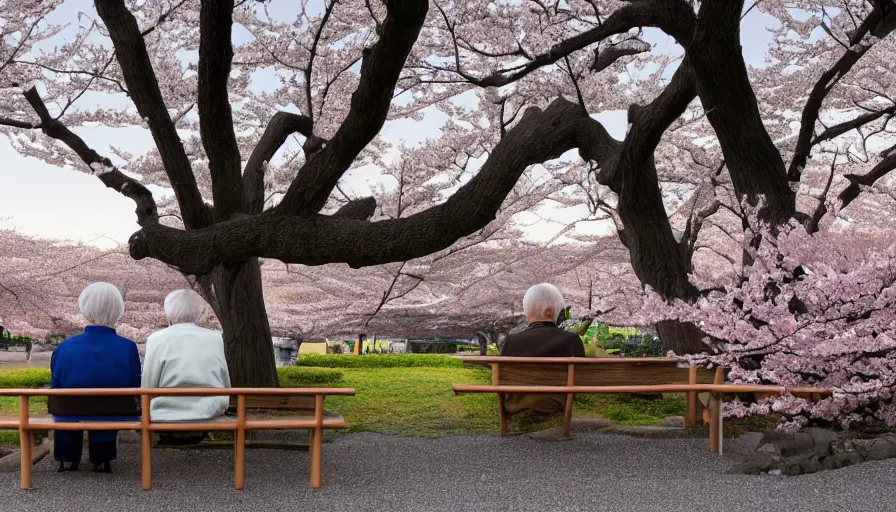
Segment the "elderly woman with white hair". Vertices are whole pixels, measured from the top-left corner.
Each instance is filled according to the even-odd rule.
[[[585,357],[584,345],[579,335],[559,328],[556,322],[565,305],[564,299],[558,288],[548,283],[540,283],[529,288],[523,297],[523,308],[528,324],[526,329],[508,337],[501,352],[501,356],[534,357]],[[514,414],[527,410],[543,413],[552,413],[562,411],[565,406],[565,395],[506,395],[505,400],[505,409],[508,414]]]
[[[206,387],[211,388],[230,388],[231,384],[225,354],[222,334],[218,331],[202,328],[197,325],[207,305],[200,295],[192,290],[183,289],[169,293],[164,302],[164,307],[170,326],[151,335],[147,341],[142,380],[142,388]],[[207,420],[223,415],[229,406],[228,396],[206,396],[202,397],[156,397],[151,402],[151,420],[156,421],[190,421]]]
[[[140,361],[138,349],[133,341],[117,335],[113,327],[124,313],[124,301],[118,289],[110,283],[99,282],[90,285],[79,296],[79,307],[88,324],[84,333],[67,339],[56,348],[51,357],[51,388],[136,388],[140,386]],[[135,397],[103,397],[95,396],[73,397],[52,396],[48,402],[48,409],[56,421],[70,422],[87,421],[133,421],[139,414]],[[54,456],[61,472],[66,470],[65,463],[69,464],[68,470],[77,471],[82,457],[83,431],[56,431],[54,437]],[[117,431],[90,431],[89,436],[89,458],[96,472],[111,472],[110,462],[116,459]]]

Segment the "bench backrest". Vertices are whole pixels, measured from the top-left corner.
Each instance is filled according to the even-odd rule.
[[[610,386],[672,384],[685,384],[689,382],[689,368],[679,366],[681,361],[670,358],[539,358],[499,357],[477,357],[463,358],[465,364],[478,365],[489,365],[497,367],[499,385],[566,386],[568,382],[570,365],[573,365],[573,384],[579,386]],[[696,369],[696,383],[713,383],[714,372],[704,369]]]
[[[266,409],[313,412],[315,408],[315,396],[302,395],[300,396],[246,396],[246,405],[247,409]],[[230,397],[230,409],[235,411],[237,407],[237,397]]]

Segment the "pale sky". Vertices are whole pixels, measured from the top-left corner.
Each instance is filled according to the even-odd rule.
[[[138,227],[135,221],[133,202],[110,189],[105,188],[97,178],[82,172],[56,167],[32,158],[23,157],[14,150],[5,136],[0,136],[0,228],[13,228],[23,233],[41,237],[79,241],[109,247],[124,243]],[[140,154],[152,147],[153,142],[147,131],[136,127],[123,129],[71,127],[101,154],[107,154],[110,143],[133,154]],[[742,39],[747,65],[762,66],[771,35],[765,28],[778,24],[775,19],[754,10],[745,17],[742,28]],[[431,111],[422,121],[403,120],[387,123],[383,131],[383,137],[395,142],[402,140],[411,145],[440,135],[440,127],[448,119],[444,113]],[[597,118],[606,125],[612,136],[622,139],[626,128],[626,116],[624,111],[598,113]],[[56,13],[57,21],[71,20],[75,25],[79,11],[93,11],[92,2],[84,0],[70,0]],[[655,45],[654,53],[682,52],[671,39],[655,30],[647,30],[645,40]],[[350,189],[363,190],[369,180],[376,178],[376,172],[363,171],[347,178]],[[290,15],[298,2],[281,1],[272,3],[271,12],[277,17]],[[549,238],[556,228],[540,226],[534,228],[533,239]],[[252,88],[264,89],[268,80],[262,71],[253,77]],[[158,199],[166,191],[156,188],[152,191]],[[574,211],[565,213],[559,217],[579,215]],[[240,30],[234,30],[235,40],[241,37]],[[98,101],[85,95],[84,102]]]

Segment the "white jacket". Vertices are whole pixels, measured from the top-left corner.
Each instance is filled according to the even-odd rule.
[[[173,388],[196,387],[231,388],[230,378],[224,352],[223,338],[220,332],[202,328],[194,324],[177,324],[152,334],[147,340],[142,377],[142,388]],[[182,421],[211,419],[224,414],[229,404],[229,396],[208,396],[204,397],[158,397],[151,400],[151,421]]]

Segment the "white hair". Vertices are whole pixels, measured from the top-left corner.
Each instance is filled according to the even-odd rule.
[[[78,300],[80,311],[90,325],[113,327],[124,313],[124,302],[120,291],[112,284],[105,282],[97,282],[86,287],[80,295]]]
[[[555,321],[565,306],[565,302],[561,293],[557,287],[548,283],[540,283],[529,288],[525,294],[523,300],[523,309],[526,316],[531,319],[548,320]]]
[[[171,325],[186,323],[197,323],[206,308],[207,304],[201,296],[195,291],[188,289],[182,289],[171,292],[165,299],[164,306],[165,313]]]

